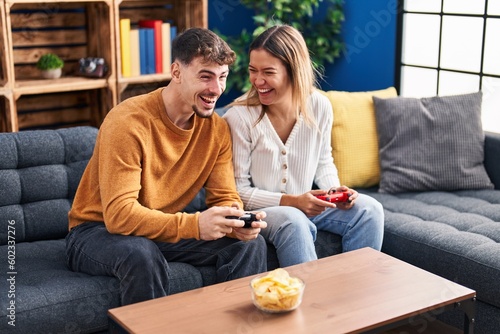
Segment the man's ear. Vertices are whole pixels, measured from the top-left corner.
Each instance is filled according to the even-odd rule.
[[[172,80],[178,82],[180,79],[180,64],[177,62],[173,62],[171,65],[171,74]]]

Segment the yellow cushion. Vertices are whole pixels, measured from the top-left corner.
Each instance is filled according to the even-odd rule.
[[[341,184],[353,188],[362,188],[377,185],[380,180],[379,150],[374,105],[372,97],[376,96],[382,98],[398,97],[395,87],[390,87],[382,90],[362,92],[328,91],[322,93],[327,96],[332,104],[334,116],[332,134],[332,143],[334,163],[338,169]]]

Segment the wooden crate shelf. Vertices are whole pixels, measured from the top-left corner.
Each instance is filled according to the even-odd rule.
[[[87,125],[98,126],[99,118],[95,111],[103,107],[95,104],[100,99],[98,90],[85,90],[83,91],[74,91],[44,94],[22,96],[17,102],[18,117],[19,127],[25,129],[54,128],[82,125]]]
[[[17,119],[8,126],[3,122],[1,131],[14,131],[42,127],[53,127],[85,123],[99,125],[105,115],[101,109],[110,110],[116,103],[116,76],[114,71],[116,58],[114,41],[113,6],[112,0],[86,1],[75,1],[71,0],[61,1],[5,0],[3,20],[5,24],[2,33],[6,40],[8,57],[13,60],[8,62],[7,71],[10,75],[8,82],[12,92],[14,112],[10,115]],[[38,60],[44,53],[55,53],[64,60],[63,74],[60,79],[42,79],[40,71],[35,67]],[[103,57],[110,68],[104,78],[89,78],[78,75],[79,59],[86,57]],[[59,108],[61,104],[66,103],[70,92],[101,99],[90,104],[92,108],[78,114],[76,118],[74,108]],[[46,96],[57,97],[53,112],[46,111],[41,104],[33,103],[29,109],[25,107],[27,101],[42,101]],[[57,93],[69,93],[60,95]]]
[[[0,131],[17,131],[26,129],[63,127],[84,124],[99,126],[108,111],[123,99],[139,94],[145,93],[167,84],[171,78],[169,73],[155,74],[127,78],[121,77],[121,66],[119,37],[119,18],[130,18],[133,25],[143,19],[161,19],[175,25],[179,32],[192,26],[208,27],[207,0],[40,0],[0,0]],[[36,64],[41,55],[50,52],[59,55],[65,62],[61,79],[42,79]],[[78,74],[79,65],[78,60],[85,57],[100,57],[106,60],[108,71],[104,78],[86,78]]]
[[[63,76],[75,76],[78,71],[78,60],[83,57],[103,57],[108,64],[114,65],[114,45],[109,43],[114,39],[109,36],[112,32],[112,7],[107,1],[82,2],[70,1],[35,3],[17,0],[6,0],[7,30],[14,68],[14,77],[16,81],[39,78],[40,74],[35,65],[42,54],[50,52],[54,53],[61,57],[65,62],[63,70]],[[114,75],[112,69],[107,76]]]

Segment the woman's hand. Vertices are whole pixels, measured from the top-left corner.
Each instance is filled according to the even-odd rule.
[[[337,208],[344,210],[347,210],[353,207],[356,200],[358,196],[358,192],[356,190],[349,188],[345,186],[341,186],[336,188],[334,187],[330,188],[327,194],[331,194],[337,192],[347,192],[349,195],[349,200],[346,202],[337,202]]]
[[[348,210],[354,205],[355,201],[358,196],[358,192],[345,186],[338,187],[333,187],[328,190],[312,190],[301,195],[289,195],[287,194],[283,195],[281,200],[280,205],[285,206],[292,206],[301,210],[306,216],[311,217],[321,214],[324,211],[329,208],[338,208],[344,210]],[[337,202],[333,203],[316,197],[317,196],[326,196],[336,192],[347,192],[349,195],[349,201],[345,202]]]
[[[321,213],[328,208],[335,208],[336,204],[325,201],[320,199],[315,196],[320,195],[327,195],[327,191],[323,190],[310,190],[312,191],[299,195],[289,195],[287,194],[283,195],[281,200],[280,205],[285,206],[292,206],[297,208],[303,212],[306,216],[310,217],[315,216]]]

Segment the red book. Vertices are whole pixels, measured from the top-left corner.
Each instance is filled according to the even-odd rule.
[[[163,69],[162,46],[162,26],[163,20],[140,20],[138,23],[139,27],[146,28],[153,28],[154,32],[154,43],[155,61],[155,65],[156,73],[163,73]]]

